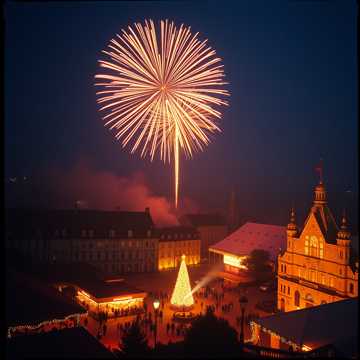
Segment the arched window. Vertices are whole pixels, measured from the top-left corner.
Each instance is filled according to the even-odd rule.
[[[281,297],[280,304],[280,310],[284,312],[285,310],[285,300],[282,298]]]
[[[319,257],[322,259],[324,255],[324,245],[323,241],[320,241],[319,246]]]
[[[309,253],[309,241],[307,237],[305,240],[305,255],[308,255]]]
[[[300,305],[300,295],[299,291],[296,290],[294,296],[294,305],[299,307]]]
[[[318,257],[318,241],[316,237],[317,236],[311,236],[310,243],[310,256]]]

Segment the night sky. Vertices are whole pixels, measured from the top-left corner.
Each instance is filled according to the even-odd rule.
[[[227,1],[125,2],[63,2],[6,4],[5,9],[5,166],[8,206],[19,205],[19,196],[12,196],[21,189],[21,201],[33,203],[50,201],[54,190],[61,199],[55,206],[66,206],[79,197],[89,201],[89,207],[101,207],[93,196],[110,198],[124,208],[143,207],[147,197],[167,208],[173,200],[173,168],[159,161],[141,160],[138,152],[132,155],[123,150],[110,131],[104,127],[96,102],[94,76],[99,70],[97,61],[110,40],[123,28],[146,19],[158,20],[167,18],[179,25],[183,23],[199,34],[200,39],[206,38],[222,59],[230,93],[230,106],[223,109],[222,131],[203,152],[195,154],[192,160],[181,159],[180,200],[181,211],[199,210],[225,212],[231,188],[236,188],[241,214],[257,221],[286,225],[290,206],[294,204],[298,213],[298,222],[302,223],[311,203],[318,177],[314,169],[320,158],[324,160],[324,177],[332,210],[337,221],[344,206],[348,207],[354,228],[357,217],[358,181],[357,74],[356,24],[357,5],[355,1],[343,1],[311,1],[231,2]],[[106,178],[129,186],[133,183],[139,184],[145,196],[134,205],[119,194],[105,194],[109,189]],[[9,177],[17,177],[17,183],[8,183]],[[126,188],[129,198],[135,190]]]

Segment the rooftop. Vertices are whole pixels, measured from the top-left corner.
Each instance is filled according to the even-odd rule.
[[[199,239],[199,234],[195,227],[179,226],[174,226],[172,227],[158,228],[157,233],[159,237],[159,241],[180,240],[195,239]]]
[[[284,249],[286,248],[286,242],[287,236],[286,231],[286,227],[282,226],[263,224],[248,222],[242,226],[224,239],[209,248],[212,249],[228,253],[239,256],[249,255],[253,249],[262,249],[269,252],[271,260],[276,260],[277,255],[279,252],[279,248]]]
[[[146,292],[128,284],[124,280],[116,281],[104,281],[93,279],[95,280],[82,280],[75,283],[75,285],[97,299],[102,299],[112,297],[128,295],[136,295],[144,297],[146,296]]]
[[[106,348],[95,338],[82,327],[75,327],[38,334],[17,336],[7,340],[6,349],[8,358],[90,358],[116,359],[113,353]]]
[[[358,325],[358,298],[348,299],[326,304],[289,312],[281,313],[258,319],[253,322],[299,345],[302,344],[306,345],[313,349],[330,344],[334,344],[340,352],[350,357],[354,355],[347,353],[355,350],[357,353]],[[342,347],[345,343],[346,347]]]
[[[109,230],[115,230],[114,237],[128,237],[128,230],[133,230],[133,237],[147,237],[147,230],[151,229],[155,226],[148,211],[141,212],[119,211],[107,211],[80,209],[42,210],[18,209],[7,209],[5,213],[6,224],[10,232],[25,232],[27,236],[34,236],[39,229],[42,234],[55,236],[56,229],[62,237],[61,231],[66,230],[66,235],[63,237],[80,236],[82,230],[94,230],[93,237],[97,238],[109,237]]]

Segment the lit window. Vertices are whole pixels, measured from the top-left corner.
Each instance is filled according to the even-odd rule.
[[[342,269],[340,267],[339,271],[339,274],[342,275]]]
[[[288,295],[290,295],[290,287],[288,285]]]
[[[330,277],[330,287],[334,287],[334,281],[332,277]]]
[[[316,237],[317,236],[311,236],[310,243],[310,256],[312,256],[317,257],[318,255],[317,251],[318,247],[318,241]]]
[[[322,259],[324,255],[324,243],[321,241],[319,244],[319,257]]]
[[[309,253],[309,242],[306,238],[305,243],[305,255],[308,255]]]

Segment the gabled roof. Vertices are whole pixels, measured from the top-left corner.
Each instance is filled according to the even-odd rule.
[[[23,358],[94,358],[115,359],[116,357],[103,345],[87,331],[82,327],[77,327],[73,328],[67,328],[44,333],[20,336],[15,336],[7,341],[6,347],[8,358],[18,359]]]
[[[180,222],[185,225],[196,227],[203,226],[217,226],[226,225],[226,222],[222,215],[216,214],[185,214],[187,215],[183,215],[180,219]]]
[[[306,345],[313,349],[333,343],[347,343],[346,339],[357,339],[358,335],[358,298],[353,299],[348,299],[326,304],[289,312],[281,312],[267,317],[256,319],[255,323],[298,345]]]
[[[142,212],[118,211],[106,211],[81,209],[43,210],[21,209],[7,209],[5,213],[6,224],[8,231],[24,231],[27,236],[32,236],[38,229],[42,232],[53,236],[56,229],[60,232],[65,228],[67,232],[67,237],[80,237],[82,230],[94,230],[94,238],[99,237],[109,237],[109,230],[115,230],[115,237],[127,237],[128,230],[133,230],[133,237],[147,237],[147,230],[152,229],[154,226],[150,213],[146,211]]]
[[[321,206],[313,206],[308,216],[305,221],[303,229],[304,229],[309,219],[311,213],[313,213],[322,233],[324,236],[326,242],[331,244],[335,244],[337,235],[339,229],[333,216],[328,206],[326,204]]]
[[[277,255],[279,252],[279,248],[284,249],[286,248],[286,242],[287,236],[286,231],[286,227],[282,226],[254,223],[248,222],[221,241],[211,246],[210,249],[221,251],[240,256],[249,255],[253,249],[262,249],[268,251],[272,260],[276,260]]]

